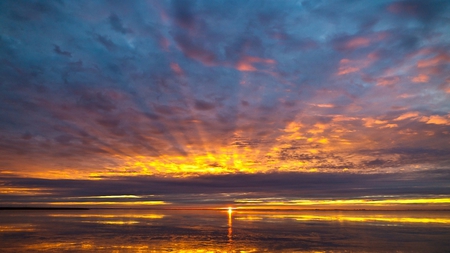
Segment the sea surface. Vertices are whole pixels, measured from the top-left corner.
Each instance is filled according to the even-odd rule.
[[[450,252],[450,212],[440,211],[256,211],[223,210],[211,211],[198,210],[194,211],[168,210],[93,209],[86,210],[0,210],[0,252],[194,252],[352,252]]]

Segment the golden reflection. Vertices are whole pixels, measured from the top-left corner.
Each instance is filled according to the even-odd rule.
[[[99,224],[116,225],[131,225],[141,223],[138,221],[133,220],[129,221],[121,221],[107,220],[101,221],[102,220],[98,221],[83,221],[83,223],[95,223]]]
[[[222,233],[205,234],[203,228],[209,229],[211,225],[210,218],[204,223],[191,219],[191,215],[184,216],[184,212],[180,216],[183,220],[178,220],[176,213],[172,213],[174,219],[169,219],[167,230],[156,229],[134,230],[131,226],[143,222],[139,217],[160,218],[160,214],[134,213],[70,213],[50,214],[51,217],[84,217],[89,218],[81,223],[95,223],[108,225],[106,230],[99,229],[92,231],[90,227],[82,226],[56,226],[53,232],[52,227],[58,219],[51,218],[50,226],[40,225],[46,233],[41,234],[37,233],[23,241],[21,236],[10,244],[16,250],[6,252],[58,252],[62,251],[81,252],[174,252],[196,253],[201,252],[207,253],[234,252],[274,252],[274,244],[284,238],[297,243],[294,248],[280,244],[280,252],[293,252],[301,245],[310,248],[301,252],[329,252],[329,250],[323,251],[320,242],[330,243],[326,236],[332,236],[331,241],[343,247],[349,242],[354,246],[361,228],[366,232],[366,227],[362,226],[355,230],[354,223],[365,223],[382,227],[391,227],[411,223],[424,223],[410,227],[438,227],[442,232],[442,226],[450,223],[450,218],[448,212],[338,212],[334,211],[312,212],[300,212],[274,211],[268,212],[240,210],[236,207],[225,207],[211,213],[213,216],[200,212],[201,217],[217,217],[219,224],[223,224],[227,218],[227,239],[224,228],[217,227]],[[184,224],[188,227],[192,226],[197,232],[188,231],[171,236],[172,228],[170,224],[177,226]],[[348,234],[356,239],[347,241],[341,237],[330,233],[329,229],[334,227],[342,231],[354,231]],[[7,232],[24,231],[15,228],[22,228],[33,227],[28,224],[17,224],[13,226],[0,226]],[[62,232],[83,227],[79,232],[81,240],[74,240],[77,229],[67,236],[53,236]],[[318,231],[312,234],[309,226],[301,226],[299,222],[315,221],[314,230]],[[233,224],[245,229],[240,231],[238,236],[231,233]],[[38,221],[42,223],[42,216],[37,216]],[[245,222],[257,221],[249,226]],[[325,226],[319,226],[317,222],[324,222]],[[180,222],[189,218],[188,224]],[[121,220],[117,217],[134,218]],[[379,230],[373,235],[378,235],[379,231],[387,230]],[[40,238],[51,238],[44,241]],[[352,251],[358,248],[348,248]],[[249,233],[247,238],[245,233]],[[367,247],[367,243],[362,246]]]
[[[233,211],[232,207],[228,207],[228,236],[227,234],[229,243],[233,242],[232,241],[232,220],[233,216],[232,218]]]
[[[89,199],[115,199],[122,198],[126,199],[135,198],[142,198],[141,196],[133,195],[106,195],[104,196],[92,196],[78,197],[74,197],[72,198]]]
[[[378,214],[374,215],[370,214],[365,214],[364,212],[360,214],[356,214],[328,213],[323,215],[297,214],[281,214],[259,213],[250,214],[245,216],[238,217],[235,219],[245,221],[250,221],[268,219],[277,219],[282,220],[289,219],[299,221],[327,221],[350,222],[374,222],[397,223],[425,223],[446,224],[450,224],[450,218],[436,217],[404,217],[400,214],[396,214],[382,215]]]
[[[242,208],[256,208],[260,206],[323,206],[338,207],[356,205],[379,206],[401,205],[420,204],[425,205],[432,204],[450,204],[450,198],[420,198],[402,199],[398,198],[380,199],[311,199],[300,199],[296,200],[280,199],[263,199],[238,199],[234,201],[242,206],[243,204]]]
[[[0,231],[1,233],[18,232],[31,232],[36,231],[36,229],[34,225],[30,224],[16,224],[12,225],[0,225]]]
[[[258,221],[263,219],[262,217],[256,216],[243,216],[241,217],[237,217],[234,219],[238,220],[251,221]]]
[[[101,251],[117,253],[122,252],[134,252],[138,253],[151,252],[166,252],[189,253],[225,253],[229,252],[252,253],[261,252],[257,249],[253,248],[242,248],[238,251],[229,249],[219,245],[213,245],[209,246],[199,245],[195,242],[166,242],[152,243],[151,245],[143,244],[108,244],[91,241],[84,241],[80,242],[49,242],[32,244],[24,246],[24,250],[28,250],[43,252],[52,251],[56,249],[65,251],[84,252],[96,252]],[[309,251],[312,252],[321,252],[319,251]],[[163,251],[160,249],[168,249]]]
[[[50,249],[61,249],[68,250],[83,249],[83,248],[87,249],[92,248],[92,245],[87,243],[66,242],[46,242],[44,243],[38,243],[30,245],[26,245],[25,249],[30,250],[47,251]],[[82,245],[90,245],[86,247]]]

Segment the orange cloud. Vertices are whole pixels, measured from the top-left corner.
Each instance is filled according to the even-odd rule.
[[[380,78],[376,80],[377,84],[375,85],[380,86],[387,86],[397,84],[400,80],[401,79],[397,76],[393,76],[395,77],[386,77]]]
[[[372,118],[364,118],[363,120],[365,121],[364,126],[369,127],[373,127],[379,125],[384,125],[388,123],[388,121],[385,121]],[[386,128],[386,126],[382,126],[380,127]]]
[[[419,74],[419,75],[413,78],[412,77],[412,82],[417,83],[425,83],[429,81],[429,76],[428,76],[425,74]]]
[[[336,115],[333,119],[333,121],[337,122],[346,121],[350,121],[357,120],[357,118],[355,117],[350,117],[342,115]]]
[[[257,69],[250,64],[251,63],[243,62],[239,62],[236,67],[238,70],[243,71],[256,71]]]
[[[359,71],[361,69],[358,67],[352,66],[348,66],[350,65],[354,62],[353,61],[349,59],[341,59],[339,63],[340,65],[338,73],[338,75],[343,75]]]
[[[439,65],[445,63],[449,63],[450,61],[450,56],[444,53],[445,54],[439,54],[432,58],[418,61],[417,66],[419,68],[431,67]]]
[[[381,127],[382,128],[394,128],[399,126],[396,124],[387,124]]]
[[[445,125],[450,125],[450,116],[448,115],[445,117],[437,115],[433,115],[429,117],[424,117],[420,120],[426,122],[426,124],[430,124]]]
[[[388,33],[386,32],[375,32],[377,33],[372,33],[365,36],[350,37],[337,39],[334,43],[335,48],[339,50],[354,50],[356,49],[370,46],[373,43],[375,43],[385,39],[388,35]]]
[[[356,67],[340,67],[339,70],[338,75],[344,75],[355,72],[359,71],[360,69]]]
[[[347,59],[345,58],[340,60],[339,65],[339,67],[337,75],[345,75],[351,73],[357,72],[364,68],[368,67],[370,65],[377,59],[376,55],[371,53],[367,55],[367,58],[359,59],[355,60]]]
[[[316,104],[314,105],[320,108],[333,108],[336,106],[332,104]]]
[[[415,118],[419,116],[419,112],[408,112],[406,113],[405,113],[401,115],[395,119],[394,120],[394,121],[398,121],[411,118]]]
[[[275,64],[275,60],[271,59],[260,58],[256,57],[248,56],[244,56],[236,65],[236,69],[240,70],[241,71],[255,71],[259,70],[253,65],[256,63],[271,64]]]
[[[369,46],[371,42],[368,38],[361,37],[357,37],[357,38],[352,39],[348,41],[345,45],[345,47],[349,49],[353,49],[363,47]]]

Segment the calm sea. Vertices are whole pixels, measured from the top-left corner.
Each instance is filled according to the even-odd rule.
[[[279,211],[268,212],[234,211],[230,213],[226,211],[164,211],[142,210],[116,210],[42,211],[0,211],[0,252],[7,252],[450,252],[450,213],[434,211],[316,211],[285,212]]]

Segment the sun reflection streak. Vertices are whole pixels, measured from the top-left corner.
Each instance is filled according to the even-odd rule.
[[[228,236],[228,242],[231,243],[232,243],[232,222],[233,216],[232,218],[233,211],[232,207],[228,207],[228,233],[227,238]]]
[[[230,244],[233,240],[233,208],[229,207],[228,208],[228,241]]]

